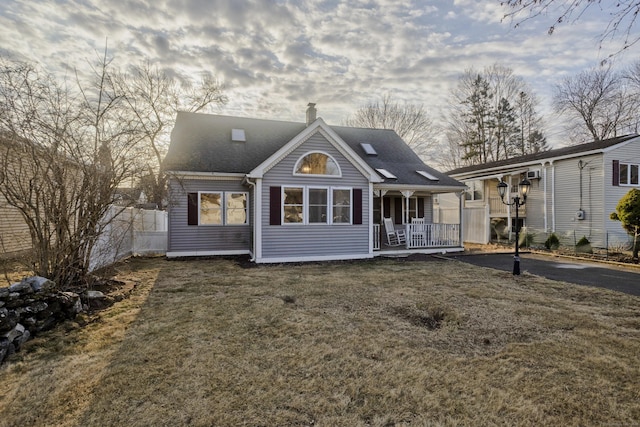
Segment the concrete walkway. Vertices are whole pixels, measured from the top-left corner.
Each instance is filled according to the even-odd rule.
[[[520,266],[522,273],[527,272],[554,280],[563,281],[576,284],[604,288],[633,295],[640,296],[640,268],[629,266],[630,267],[595,262],[534,254],[525,253],[520,255]],[[480,254],[452,254],[445,257],[449,259],[453,259],[479,266],[493,268],[512,272],[514,258],[513,253],[482,253]]]

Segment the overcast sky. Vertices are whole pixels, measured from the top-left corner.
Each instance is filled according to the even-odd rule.
[[[111,0],[0,0],[0,54],[13,58],[35,60],[52,72],[85,68],[108,43],[109,52],[120,66],[147,59],[170,72],[194,76],[205,72],[224,82],[230,102],[218,112],[223,114],[284,120],[303,121],[307,102],[317,102],[318,114],[330,124],[339,124],[359,107],[390,93],[395,100],[423,104],[435,119],[439,116],[460,74],[470,66],[479,69],[497,63],[511,67],[528,82],[540,99],[542,112],[546,113],[547,134],[554,147],[563,144],[558,123],[549,112],[553,85],[563,78],[595,65],[620,46],[606,44],[600,48],[600,37],[609,19],[607,13],[594,9],[576,22],[562,24],[551,37],[546,32],[556,16],[541,17],[525,22],[515,30],[511,21],[502,21],[505,11],[498,0],[415,1],[401,0]],[[640,58],[640,45],[615,58],[619,66]]]

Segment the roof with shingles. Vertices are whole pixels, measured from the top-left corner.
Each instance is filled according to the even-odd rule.
[[[481,164],[463,167],[451,170],[445,173],[452,175],[457,175],[471,172],[504,167],[541,160],[580,154],[605,149],[627,141],[639,136],[635,134],[628,135],[571,146],[512,158],[508,159]]]
[[[233,173],[249,173],[304,130],[307,126],[303,123],[237,117],[196,113],[179,112],[171,136],[171,143],[166,157],[163,163],[163,169],[169,171]],[[385,183],[390,183],[403,185],[438,186],[465,186],[452,178],[426,165],[408,145],[392,130],[357,128],[338,126],[329,126],[341,139],[373,169],[386,169],[398,179],[385,179]],[[231,129],[243,129],[247,138],[244,142],[232,141]],[[360,143],[368,143],[375,149],[377,155],[367,155]],[[437,177],[437,181],[431,180],[417,173],[418,169]]]

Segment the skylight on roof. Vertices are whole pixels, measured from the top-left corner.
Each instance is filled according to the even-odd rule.
[[[231,137],[232,141],[245,142],[246,138],[244,129],[232,129],[232,133]]]
[[[431,174],[425,171],[418,170],[417,173],[426,178],[430,180],[437,181],[440,179]]]
[[[387,170],[386,169],[378,168],[380,169],[376,169],[376,171],[386,178],[391,179],[397,179],[397,177]]]
[[[374,156],[378,154],[371,144],[367,143],[362,143],[360,144],[367,155],[372,155]]]

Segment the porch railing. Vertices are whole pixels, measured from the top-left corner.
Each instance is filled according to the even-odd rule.
[[[460,246],[460,224],[406,224],[407,244],[407,248],[427,248],[453,246]]]
[[[380,238],[380,225],[378,224],[374,224],[373,227],[373,250],[379,250],[381,249]]]

